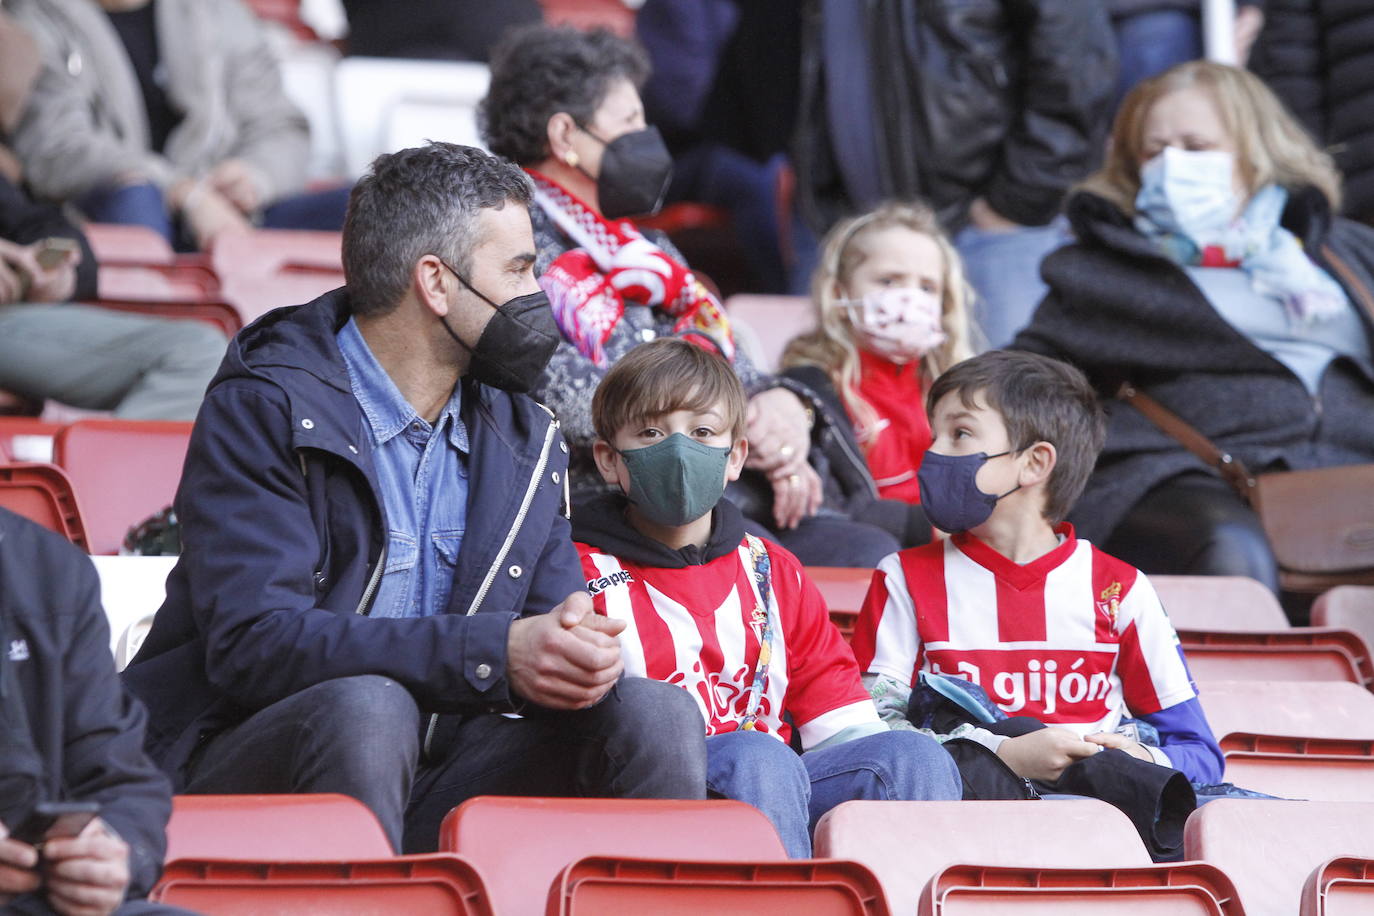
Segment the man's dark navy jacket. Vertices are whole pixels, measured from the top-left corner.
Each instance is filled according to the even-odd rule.
[[[345,287],[303,306],[275,310],[248,327],[232,343],[197,418],[175,504],[182,527],[182,556],[167,581],[167,597],[141,650],[125,672],[125,681],[149,708],[148,750],[181,787],[188,758],[203,738],[305,688],[333,678],[370,674],[386,676],[404,685],[427,713],[473,713],[512,708],[505,668],[507,630],[517,616],[545,612],[585,585],[563,512],[567,451],[552,415],[534,400],[463,379],[462,416],[470,436],[468,516],[447,613],[426,618],[376,619],[366,616],[386,562],[387,525],[373,462],[371,434],[351,387],[334,335],[351,314]]]
[[[100,817],[130,846],[128,897],[141,898],[151,890],[160,875],[166,844],[164,829],[171,811],[171,792],[166,779],[143,752],[145,713],[119,686],[110,649],[109,625],[101,607],[99,579],[89,559],[60,536],[0,508],[0,820],[12,829],[37,801],[81,800],[100,803]]]

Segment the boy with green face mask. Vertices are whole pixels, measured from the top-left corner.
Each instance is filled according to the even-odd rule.
[[[722,497],[726,481],[737,478],[746,458],[745,395],[733,370],[718,354],[680,339],[660,339],[633,349],[606,374],[592,402],[598,438],[593,451],[602,478],[616,491],[574,513],[573,530],[596,611],[628,623],[620,639],[626,675],[653,678],[684,687],[698,702],[707,736],[707,788],[712,794],[746,801],[770,816],[791,856],[809,857],[813,824],[832,806],[851,799],[959,799],[963,792],[952,758],[931,738],[912,732],[886,731],[860,680],[854,657],[829,619],[825,604],[794,556],[780,546],[747,533],[740,511]],[[799,756],[788,745],[795,726],[805,753]]]

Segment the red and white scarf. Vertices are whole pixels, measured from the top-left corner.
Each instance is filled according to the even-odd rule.
[[[717,342],[728,359],[734,360],[734,340],[723,307],[690,270],[643,236],[629,220],[607,220],[554,181],[536,171],[527,169],[534,183],[536,201],[578,247],[562,253],[544,272],[539,282],[549,298],[556,321],[565,337],[598,366],[606,366],[604,347],[624,313],[626,302],[654,307],[675,318],[674,334],[693,329],[707,333]]]

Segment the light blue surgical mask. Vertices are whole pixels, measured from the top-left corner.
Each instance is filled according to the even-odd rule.
[[[1189,151],[1170,146],[1144,164],[1141,170],[1141,186],[1135,201],[1137,213],[1164,231],[1185,236],[1201,247],[1213,242],[1223,235],[1237,216],[1240,203],[1233,184],[1234,155],[1225,151]]]

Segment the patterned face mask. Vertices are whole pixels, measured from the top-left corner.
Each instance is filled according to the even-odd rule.
[[[899,364],[916,361],[947,339],[942,324],[941,301],[933,294],[917,287],[875,289],[856,300],[843,300],[841,304],[847,309],[861,347]]]

